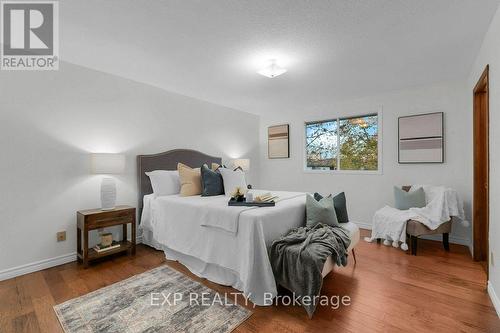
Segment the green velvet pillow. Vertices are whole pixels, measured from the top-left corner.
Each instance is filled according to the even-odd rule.
[[[426,206],[425,193],[422,187],[416,190],[407,192],[398,187],[394,186],[395,208],[402,210],[407,210],[411,208],[421,208]]]
[[[345,193],[341,192],[333,197],[333,201],[336,214],[338,222],[341,223],[348,223],[349,221],[347,210]],[[316,192],[315,194],[314,192],[314,197],[317,201],[322,200],[323,196]]]
[[[312,227],[318,223],[326,224],[332,226],[339,226],[336,215],[332,198],[329,196],[317,201],[311,194],[307,194],[306,199],[306,227]]]

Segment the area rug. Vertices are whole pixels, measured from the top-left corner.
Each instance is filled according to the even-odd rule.
[[[58,305],[53,307],[65,333],[129,332],[230,332],[247,319],[253,313],[242,306],[233,304],[221,294],[217,294],[212,290],[167,266],[162,266]]]

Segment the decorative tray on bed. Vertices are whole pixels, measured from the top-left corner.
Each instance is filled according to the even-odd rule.
[[[260,207],[271,207],[275,206],[275,202],[274,201],[264,202],[254,202],[238,201],[233,198],[231,198],[228,203],[228,206],[242,206],[253,207],[251,206]]]

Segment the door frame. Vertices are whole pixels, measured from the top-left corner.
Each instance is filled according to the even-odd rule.
[[[474,168],[473,175],[474,190],[473,197],[473,256],[475,261],[485,261],[487,275],[489,270],[489,167],[489,65],[487,65],[473,90],[473,164]]]

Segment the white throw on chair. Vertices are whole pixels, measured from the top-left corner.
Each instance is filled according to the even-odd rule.
[[[413,221],[418,222],[430,230],[437,230],[444,224],[449,222],[451,217],[457,217],[464,226],[468,226],[469,222],[465,220],[463,202],[460,198],[456,190],[442,186],[418,185],[413,185],[410,190],[413,191],[422,188],[425,194],[426,207],[418,208],[410,208],[406,210],[401,210],[387,206],[384,207],[375,213],[373,218],[371,238],[366,236],[365,241],[370,242],[377,239],[385,239],[384,244],[392,244],[396,248],[401,241],[401,248],[405,251],[409,249],[406,243],[407,233],[407,221]],[[412,243],[415,245],[411,252],[416,253],[416,243],[412,237]]]

